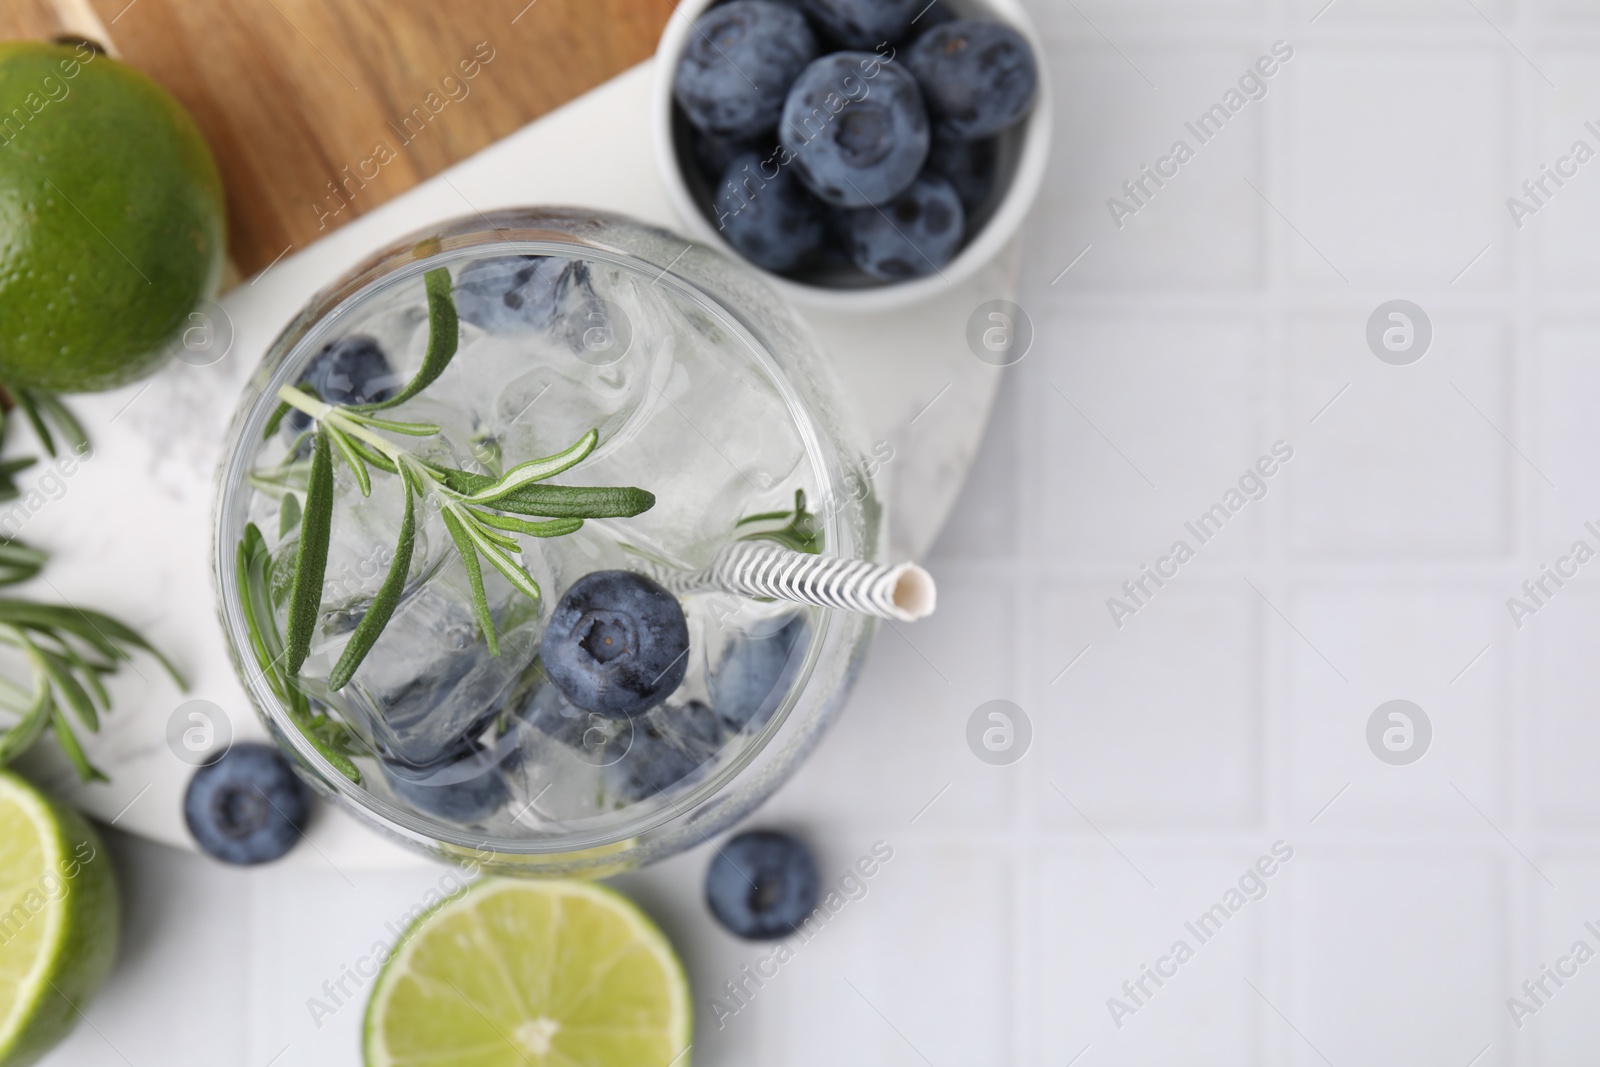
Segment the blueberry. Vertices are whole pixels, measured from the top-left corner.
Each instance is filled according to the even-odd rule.
[[[502,333],[542,333],[562,341],[576,354],[584,351],[587,330],[594,326],[609,327],[608,310],[593,288],[588,263],[563,257],[517,255],[474,261],[461,270],[454,289],[460,318],[486,331]]]
[[[736,836],[723,845],[709,867],[706,880],[706,900],[715,918],[731,933],[746,940],[774,941],[793,933],[816,909],[820,895],[820,880],[814,858],[806,845],[788,834],[772,831],[751,831]]]
[[[690,134],[692,150],[695,162],[709,183],[715,184],[721,181],[728,166],[736,157],[753,152],[758,154],[763,161],[775,158],[776,152],[775,144],[769,140],[740,138],[724,138],[695,131]],[[772,163],[767,163],[767,169],[771,169]]]
[[[965,215],[969,219],[987,204],[995,183],[998,163],[998,146],[994,137],[968,141],[958,140],[935,131],[930,148],[926,169],[947,179],[955,189],[961,201]]]
[[[414,767],[398,761],[384,760],[381,765],[384,776],[397,796],[420,810],[451,821],[469,823],[480,821],[506,804],[511,795],[500,769],[509,751],[490,750],[474,742],[466,742],[445,757],[425,767]]]
[[[843,218],[852,258],[860,268],[878,279],[897,280],[933,273],[952,260],[963,239],[964,214],[959,196],[948,180],[930,173],[918,179],[902,197],[880,208],[870,207],[848,211]]]
[[[374,338],[364,335],[351,335],[329,343],[310,360],[298,381],[311,386],[326,403],[354,405],[382,402],[397,394],[403,384],[394,372],[383,350]],[[291,411],[287,421],[292,431],[297,434],[310,427],[310,417],[297,409]]]
[[[822,244],[826,236],[826,210],[795,177],[791,168],[780,168],[764,163],[763,157],[753,152],[737,156],[727,167],[715,202],[719,227],[733,247],[754,264],[770,271],[790,271],[805,262]]]
[[[461,269],[454,282],[455,303],[461,319],[489,332],[539,331],[559,334],[576,344],[591,314],[601,307],[591,287],[588,265],[584,261],[552,256],[516,255],[476,259]]]
[[[716,669],[707,676],[708,695],[719,719],[731,732],[759,727],[769,719],[787,694],[803,660],[806,649],[807,624],[804,616],[796,615],[775,632],[767,636],[741,639],[731,646]]]
[[[632,737],[624,756],[604,766],[603,779],[608,796],[625,804],[636,803],[662,793],[689,778],[715,758],[733,734],[719,715],[703,702],[692,701],[679,707],[659,706],[634,720]]]
[[[771,130],[777,123],[790,85],[803,68],[818,55],[817,41],[804,17],[794,8],[766,0],[735,0],[709,10],[696,20],[674,78],[674,96],[693,125],[707,133],[725,137],[749,137]]]
[[[190,832],[203,850],[221,861],[239,865],[258,864],[278,859],[293,847],[308,822],[311,807],[309,791],[294,773],[285,757],[275,747],[257,743],[236,744],[222,758],[195,771],[185,795],[184,814]]]
[[[1031,46],[1014,28],[990,19],[959,19],[930,29],[909,48],[905,62],[921,87],[930,114],[940,129],[959,139],[973,139],[991,135],[1019,120],[1031,107],[1039,78]]]
[[[901,39],[908,31],[921,10],[927,6],[927,0],[800,0],[800,5],[826,35],[845,47],[853,49],[869,49]]]
[[[689,633],[682,609],[676,597],[649,578],[630,571],[600,571],[588,573],[566,590],[552,613],[541,641],[541,657],[545,673],[570,701],[579,708],[615,718],[635,716],[666,700],[680,686],[688,667]]]
[[[862,207],[892,199],[910,185],[925,162],[930,138],[928,119],[915,80],[902,68],[866,52],[839,52],[814,61],[794,84],[787,100],[778,134],[802,182],[823,201],[838,207]]]

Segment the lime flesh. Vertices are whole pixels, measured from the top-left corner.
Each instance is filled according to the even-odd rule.
[[[469,1067],[688,1067],[692,1017],[687,979],[669,943],[649,919],[621,895],[591,883],[492,879],[480,882],[417,920],[377,978],[367,1012],[363,1049],[368,1067],[449,1064]]]
[[[14,774],[0,771],[0,1067],[16,1067],[37,1061],[67,1034],[111,967],[118,939],[118,899],[110,859],[99,839],[81,817],[51,801]]]

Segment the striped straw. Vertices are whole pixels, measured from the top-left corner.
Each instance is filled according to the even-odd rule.
[[[739,595],[831,607],[899,621],[915,621],[934,612],[937,591],[930,573],[912,562],[890,567],[867,562],[798,552],[769,541],[735,541],[723,547],[710,565],[696,572],[657,573],[657,577],[670,592],[680,595],[718,590]]]

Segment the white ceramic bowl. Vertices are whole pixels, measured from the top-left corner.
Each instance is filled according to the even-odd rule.
[[[1035,54],[1039,78],[1035,104],[1028,117],[1003,134],[996,182],[1005,189],[979,230],[952,261],[939,272],[924,277],[863,287],[838,287],[799,281],[763,270],[763,275],[786,296],[804,306],[839,311],[870,311],[903,306],[936,297],[986,265],[1017,234],[1040,189],[1047,164],[1052,127],[1052,98],[1042,43],[1037,32],[1018,0],[939,0],[961,17],[987,16],[1009,23],[1027,39]],[[692,183],[698,183],[698,176],[686,176],[686,168],[693,169],[693,160],[680,161],[678,130],[674,115],[673,80],[680,55],[698,17],[717,0],[681,0],[658,45],[651,116],[655,158],[669,198],[690,235],[745,262],[706,215]]]

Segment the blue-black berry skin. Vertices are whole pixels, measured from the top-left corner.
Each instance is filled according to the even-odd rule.
[[[805,264],[820,248],[826,236],[826,210],[795,177],[792,167],[778,167],[772,159],[750,151],[733,159],[724,172],[715,203],[717,221],[725,238],[742,256],[759,267],[774,272],[789,272]]]
[[[633,721],[633,734],[626,755],[603,768],[603,780],[607,796],[613,803],[630,804],[648,800],[692,778],[713,760],[733,734],[719,716],[704,702],[692,701],[678,707],[658,706]]]
[[[905,53],[904,62],[921,88],[928,112],[939,130],[957,139],[969,140],[990,136],[1020,120],[1031,108],[1037,90],[1038,74],[1035,56],[1025,37],[1009,26],[991,19],[959,19],[929,29]]]
[[[705,133],[724,138],[747,138],[769,131],[777,125],[789,87],[801,70],[818,55],[818,43],[804,16],[791,6],[766,0],[735,0],[708,10],[695,21],[674,76],[674,97],[692,124]]]
[[[995,138],[985,138],[969,141],[956,140],[935,130],[925,169],[949,181],[958,194],[968,221],[987,205],[994,188],[998,167],[999,147]]]
[[[844,47],[852,49],[873,49],[899,41],[917,26],[924,21],[917,16],[928,6],[928,0],[799,0],[800,5],[826,37]]]
[[[776,941],[793,933],[816,908],[820,895],[820,879],[816,863],[808,847],[792,836],[776,831],[751,831],[733,837],[718,852],[707,871],[706,900],[713,915],[731,934],[752,941]]]
[[[804,615],[796,615],[775,632],[764,636],[740,639],[707,676],[708,695],[717,715],[730,732],[758,728],[768,720],[785,698],[803,662],[807,644],[808,626]]]
[[[682,608],[676,597],[646,576],[627,571],[596,571],[582,577],[564,593],[550,617],[539,648],[545,674],[576,708],[615,718],[636,716],[665,701],[680,685],[687,671],[689,634]]]
[[[356,405],[381,402],[397,394],[403,385],[378,342],[370,336],[355,334],[329,343],[310,360],[298,381],[312,387],[323,401],[331,404]],[[310,427],[310,417],[294,408],[287,419],[291,431],[298,433]]]
[[[468,742],[446,757],[428,766],[418,768],[396,761],[385,760],[382,764],[383,774],[396,795],[419,810],[453,822],[468,823],[479,822],[506,805],[510,798],[509,788],[502,773],[501,760],[495,751]]]
[[[736,158],[747,153],[757,153],[762,160],[774,159],[776,152],[776,142],[771,138],[727,138],[710,135],[691,129],[689,133],[691,151],[697,168],[713,186],[721,180],[730,163]],[[767,165],[770,172],[772,163]]]
[[[945,178],[929,173],[916,180],[911,188],[891,204],[848,211],[843,217],[849,250],[856,265],[874,277],[886,280],[900,280],[934,273],[952,261],[962,242],[965,222],[961,201],[953,186]]]
[[[862,207],[889,201],[908,188],[924,165],[930,141],[930,124],[916,80],[902,67],[873,53],[844,51],[825,56],[808,66],[790,89],[779,128],[780,159],[791,164],[804,184],[822,201],[836,207]]]
[[[311,807],[310,793],[275,747],[255,743],[234,745],[221,759],[197,769],[185,794],[184,813],[189,830],[202,850],[221,861],[238,865],[252,865],[273,861],[285,855],[299,839],[309,820]]]
[[[586,262],[563,257],[516,255],[476,259],[462,268],[454,282],[454,299],[461,319],[489,332],[554,331],[580,323],[583,315],[596,304]]]

